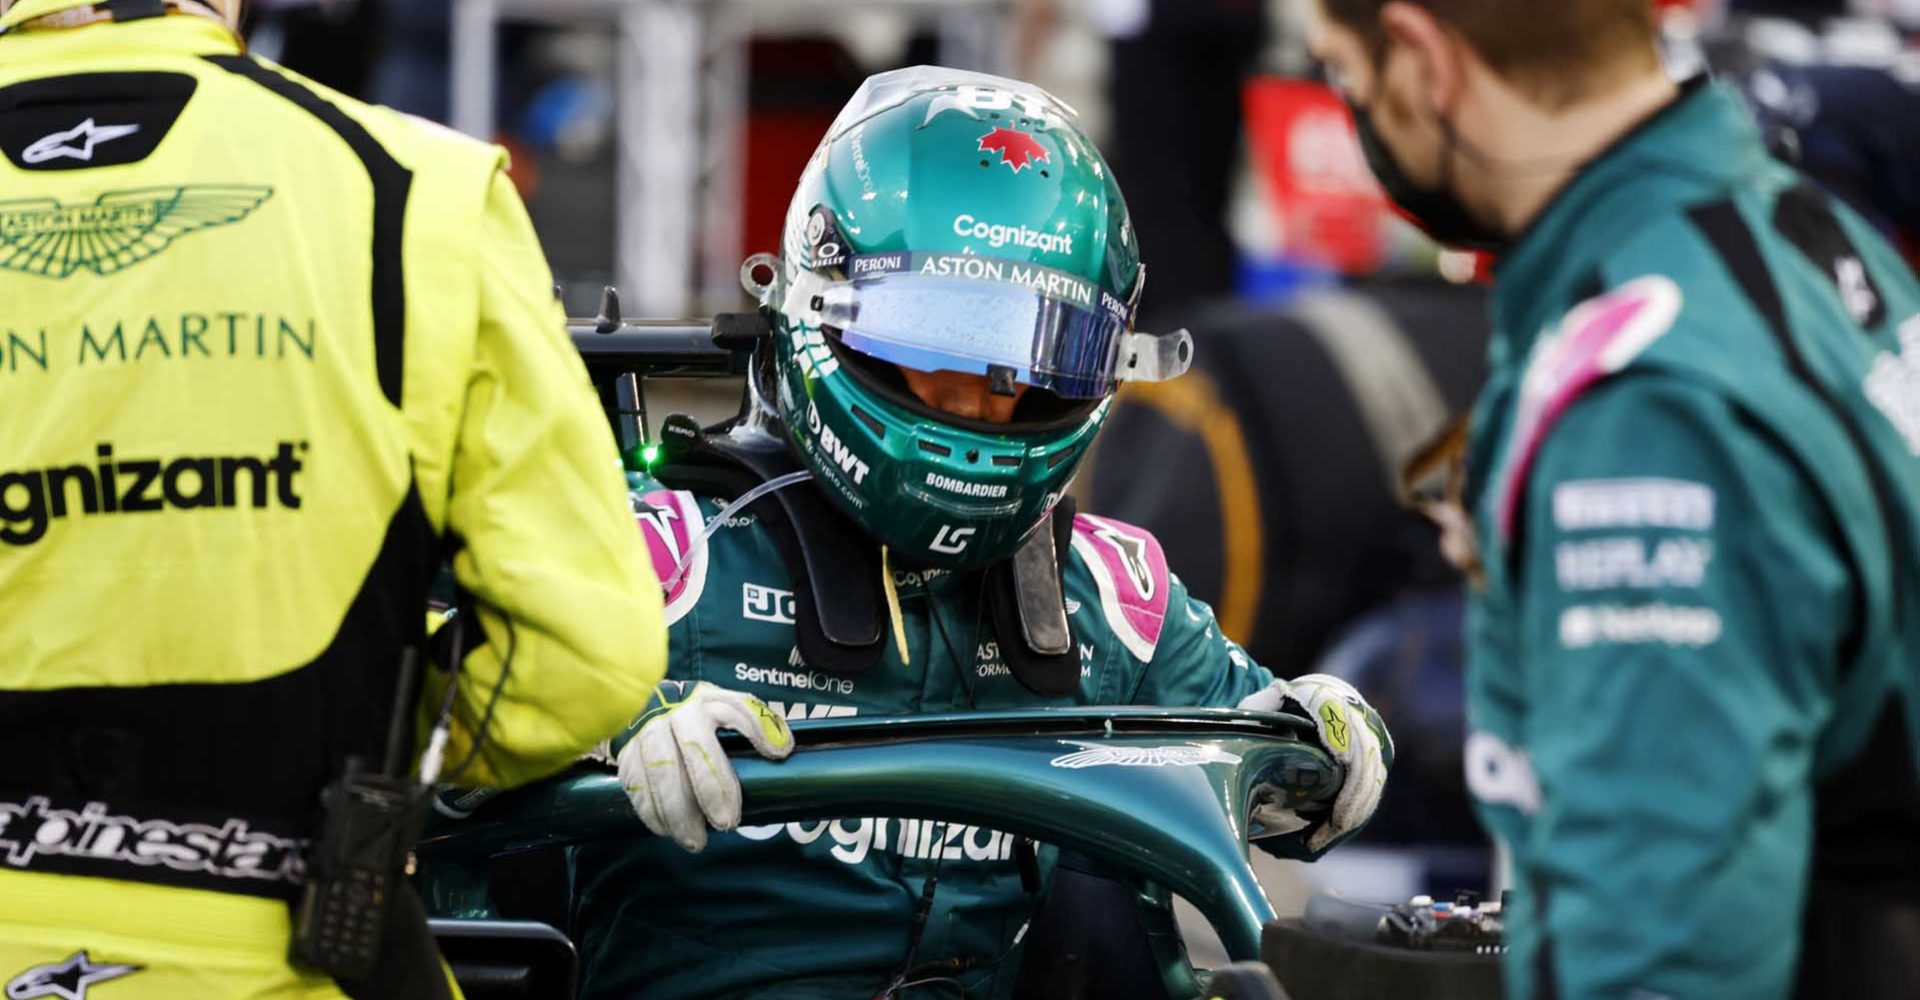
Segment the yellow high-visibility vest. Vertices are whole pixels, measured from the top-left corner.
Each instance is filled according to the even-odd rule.
[[[137,807],[308,823],[320,788],[350,755],[378,764],[402,646],[423,642],[424,593],[443,553],[476,601],[448,761],[467,758],[484,717],[492,720],[462,784],[517,783],[557,769],[637,715],[665,665],[659,587],[629,510],[616,451],[554,301],[551,276],[498,149],[386,109],[360,104],[250,55],[219,20],[176,15],[59,29],[45,15],[88,5],[74,0],[22,0],[0,22],[0,567],[0,807],[16,792]]]

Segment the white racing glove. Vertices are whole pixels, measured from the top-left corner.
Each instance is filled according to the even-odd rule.
[[[1281,680],[1243,699],[1237,707],[1249,711],[1282,712],[1291,700],[1313,720],[1323,748],[1344,768],[1345,776],[1329,816],[1305,843],[1309,851],[1316,855],[1365,824],[1379,804],[1393,756],[1393,743],[1379,715],[1349,682],[1326,674],[1306,674],[1289,681]],[[1278,802],[1256,805],[1253,819],[1263,827],[1262,835],[1291,832],[1308,825],[1290,809]]]
[[[720,728],[730,729],[745,735],[762,757],[783,761],[795,747],[787,722],[758,698],[703,682],[694,684],[680,701],[670,701],[665,686],[659,695],[665,706],[656,709],[616,755],[619,778],[640,819],[653,834],[670,838],[691,853],[706,847],[708,825],[723,832],[739,826],[743,799],[738,779],[716,736]]]

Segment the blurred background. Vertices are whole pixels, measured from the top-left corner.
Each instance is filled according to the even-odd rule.
[[[748,253],[774,250],[790,190],[825,127],[867,74],[932,62],[1029,79],[1076,107],[1122,181],[1151,277],[1140,323],[1147,330],[1190,327],[1199,346],[1195,371],[1176,382],[1128,388],[1078,489],[1083,507],[1156,530],[1176,571],[1261,662],[1288,676],[1320,669],[1352,678],[1385,713],[1400,756],[1379,817],[1354,844],[1314,867],[1271,863],[1263,874],[1282,914],[1296,912],[1314,884],[1381,901],[1499,889],[1497,863],[1469,813],[1462,770],[1461,579],[1439,557],[1434,530],[1400,504],[1402,470],[1470,404],[1483,372],[1486,260],[1440,252],[1389,210],[1365,167],[1347,112],[1307,58],[1294,0],[256,0],[248,35],[255,50],[334,87],[504,144],[573,316],[594,314],[603,285],[619,285],[627,317],[694,317],[748,307],[736,274]],[[1920,221],[1920,0],[1647,0],[1663,8],[1673,73],[1712,69],[1743,89],[1774,146],[1914,250]],[[737,407],[739,385],[651,385],[651,408],[717,421]]]

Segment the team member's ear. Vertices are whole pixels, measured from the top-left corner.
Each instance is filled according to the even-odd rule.
[[[1384,62],[1375,83],[1383,97],[1426,118],[1448,118],[1458,100],[1465,76],[1462,47],[1451,33],[1427,10],[1402,0],[1395,0],[1382,7],[1379,21],[1386,37],[1387,53],[1399,51],[1404,62],[1393,70]]]

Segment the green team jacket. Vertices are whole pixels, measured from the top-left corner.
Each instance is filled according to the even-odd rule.
[[[974,997],[1005,996],[1018,960],[1003,960],[1029,911],[1011,835],[960,825],[872,817],[744,829],[713,836],[704,852],[690,855],[663,838],[571,850],[571,928],[582,955],[584,998],[843,998],[872,996],[901,969],[913,916],[927,878],[938,868],[937,890],[914,965],[956,958],[983,964],[960,978]],[[690,567],[666,592],[670,681],[703,681],[756,695],[790,719],[1066,705],[1232,706],[1275,679],[1220,633],[1213,612],[1170,574],[1158,542],[1139,528],[1092,516],[1077,517],[1064,577],[1067,606],[1082,666],[1080,691],[1071,698],[1046,702],[1012,677],[979,611],[980,577],[939,571],[895,571],[911,665],[890,647],[882,664],[865,676],[837,677],[807,668],[795,651],[793,583],[770,538],[751,513],[733,516],[701,548],[692,544],[723,503],[645,483],[636,490],[636,515],[664,580],[685,557]],[[933,986],[904,995],[953,995],[950,987]]]
[[[1913,676],[1920,658],[1913,549],[1920,474],[1920,292],[1900,259],[1867,227],[1768,156],[1733,95],[1696,82],[1673,104],[1581,171],[1498,266],[1490,381],[1473,415],[1467,496],[1485,574],[1470,607],[1468,776],[1485,823],[1511,851],[1515,874],[1507,981],[1511,998],[1768,1000],[1793,994],[1804,909],[1823,885],[1915,887],[1913,842],[1890,844],[1874,811],[1912,795]]]

